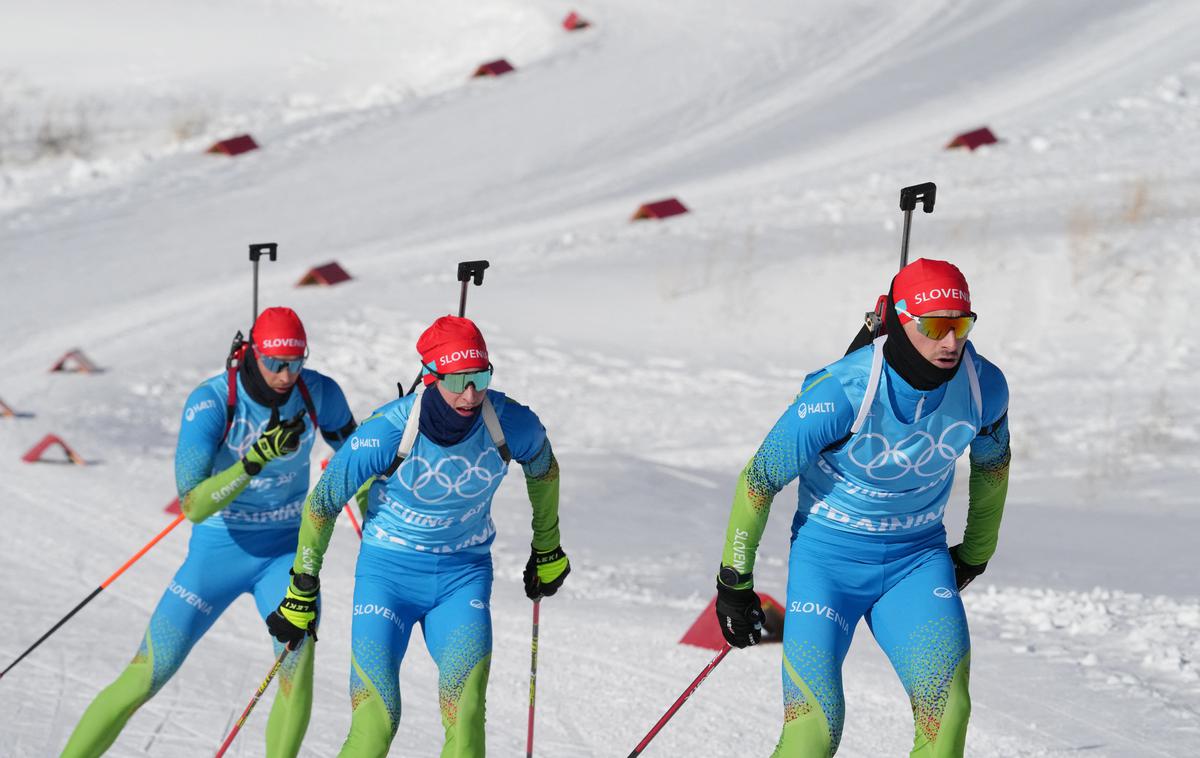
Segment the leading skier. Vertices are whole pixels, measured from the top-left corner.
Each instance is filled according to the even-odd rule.
[[[913,758],[962,758],[970,709],[968,686],[970,640],[960,592],[983,571],[995,551],[1007,489],[1010,452],[1007,420],[1008,388],[1002,372],[977,352],[967,336],[975,324],[967,282],[957,267],[945,261],[918,259],[895,275],[888,295],[884,336],[806,377],[795,400],[771,430],[738,479],[717,582],[717,616],[728,644],[741,648],[760,642],[763,613],[752,579],[756,554],[774,496],[797,478],[799,504],[792,524],[782,662],[784,725],[774,756],[781,758],[833,757],[840,741],[845,710],[841,668],[858,621],[864,618],[908,692],[915,724]],[[953,481],[955,461],[969,449],[970,473],[967,525],[961,543],[948,549],[943,520]]]
[[[184,406],[174,468],[182,511],[194,524],[186,558],[153,613],[136,655],[120,676],[94,699],[71,735],[62,755],[66,758],[95,758],[111,747],[134,712],[157,693],[177,671],[193,647],[231,603],[243,593],[252,593],[260,613],[265,619],[288,584],[303,501],[308,488],[310,452],[318,429],[336,451],[356,426],[339,384],[321,373],[302,367],[308,355],[307,335],[299,318],[291,309],[272,306],[258,316],[234,370],[207,379],[190,394]],[[313,643],[305,642],[280,668],[278,693],[267,724],[266,755],[272,758],[296,757],[308,723],[312,701]]]

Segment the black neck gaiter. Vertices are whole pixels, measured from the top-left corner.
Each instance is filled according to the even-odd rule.
[[[247,346],[239,367],[239,373],[243,386],[253,401],[266,407],[280,407],[287,402],[291,394],[291,389],[285,393],[278,393],[269,386],[259,370],[253,349]]]
[[[472,430],[480,413],[478,407],[471,416],[461,416],[447,403],[435,385],[430,385],[420,398],[421,408],[418,424],[420,433],[439,445],[445,447],[457,444],[467,437]]]
[[[922,356],[912,344],[899,320],[894,304],[891,292],[889,292],[886,311],[887,337],[883,349],[885,361],[911,386],[918,391],[929,391],[952,379],[957,372],[961,362],[950,369],[939,368]]]

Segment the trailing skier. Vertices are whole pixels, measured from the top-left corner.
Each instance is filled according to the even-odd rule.
[[[534,600],[555,594],[571,569],[558,535],[559,468],[542,424],[533,411],[489,387],[493,372],[484,338],[472,321],[450,315],[436,320],[417,340],[425,391],[391,401],[368,418],[333,458],[305,504],[291,585],[267,625],[279,640],[293,644],[303,639],[315,622],[323,558],[342,503],[355,496],[364,509],[363,540],[357,564],[353,604],[350,693],[353,710],[351,726],[340,756],[386,756],[402,717],[398,671],[416,624],[420,623],[427,648],[438,668],[441,715],[445,733],[442,757],[474,758],[485,754],[484,703],[492,648],[491,593],[493,578],[491,547],[496,534],[490,504],[513,459],[522,465],[532,509],[532,546],[524,577],[526,595]]]
[[[806,377],[795,400],[771,430],[738,479],[718,580],[717,616],[728,644],[741,648],[760,642],[762,613],[753,578],[756,554],[774,495],[799,478],[799,501],[792,527],[782,665],[784,724],[774,757],[801,758],[834,755],[840,742],[845,708],[840,671],[858,621],[864,618],[908,692],[915,723],[912,757],[962,757],[970,708],[968,685],[970,642],[960,591],[982,572],[995,551],[1007,488],[1010,453],[1007,421],[1008,389],[1002,372],[975,351],[967,336],[976,322],[965,277],[953,264],[920,258],[897,273],[887,296],[883,336]],[[948,549],[942,520],[953,483],[955,461],[969,449],[971,470],[967,527],[961,544]]]
[[[183,513],[194,523],[187,556],[155,609],[136,655],[120,676],[94,699],[73,732],[62,754],[68,758],[100,756],[112,745],[131,716],[175,674],[194,645],[238,596],[250,592],[264,620],[288,585],[301,509],[309,479],[309,457],[317,429],[336,451],[356,426],[340,386],[327,376],[302,367],[308,355],[307,335],[298,316],[288,308],[265,309],[255,322],[248,345],[243,346],[234,371],[211,377],[194,390],[185,401],[175,460],[176,481]],[[306,642],[280,667],[280,685],[267,727],[267,756],[289,758],[297,754],[309,720],[312,697],[313,643]]]

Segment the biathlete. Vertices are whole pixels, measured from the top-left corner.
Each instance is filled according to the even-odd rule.
[[[261,312],[234,370],[207,379],[189,395],[184,407],[175,459],[175,470],[181,510],[193,524],[186,558],[155,609],[136,655],[119,677],[93,700],[71,735],[62,755],[66,758],[89,758],[102,755],[114,742],[134,712],[158,692],[180,667],[190,650],[237,597],[250,592],[264,620],[288,586],[303,502],[308,489],[310,452],[318,429],[335,451],[355,429],[354,419],[338,384],[323,374],[302,367],[308,355],[307,337],[299,317],[289,308],[273,307]],[[308,723],[312,700],[313,644],[307,641],[287,657],[278,674],[279,687],[267,726],[266,754],[272,758],[297,756]]]
[[[717,616],[727,642],[739,648],[760,642],[762,610],[752,584],[755,558],[774,495],[798,478],[798,507],[793,520],[783,638],[783,730],[773,756],[792,758],[832,757],[839,746],[845,712],[841,669],[857,624],[863,617],[908,692],[915,723],[914,758],[962,757],[970,708],[968,688],[970,641],[960,591],[983,571],[995,551],[1007,489],[1010,452],[1007,420],[1008,388],[1002,372],[978,353],[966,338],[976,321],[966,280],[955,265],[921,258],[902,269],[893,279],[887,302],[884,336],[806,377],[794,402],[773,427],[738,479],[718,580]],[[955,460],[970,449],[969,516],[961,544],[948,549],[943,518],[953,483]]]
[[[426,391],[389,402],[368,418],[333,458],[305,504],[291,584],[268,624],[277,638],[290,644],[302,639],[315,622],[320,571],[336,518],[346,500],[356,498],[364,510],[363,540],[356,567],[351,636],[350,694],[353,711],[350,730],[340,756],[386,756],[401,719],[399,669],[415,627],[420,624],[426,646],[437,666],[441,717],[444,728],[443,758],[473,758],[485,755],[484,704],[493,641],[490,603],[493,578],[491,548],[496,532],[491,515],[492,500],[513,459],[522,465],[532,512],[532,551],[524,573],[525,593],[533,600],[555,594],[570,570],[559,536],[559,468],[542,424],[532,410],[490,388],[492,369],[483,335],[469,319],[449,316],[437,319],[417,340]]]

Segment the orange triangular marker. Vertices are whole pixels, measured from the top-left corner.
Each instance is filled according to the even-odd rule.
[[[95,373],[99,371],[98,367],[89,359],[83,354],[81,350],[76,348],[69,351],[65,354],[54,364],[50,370],[52,372]]]
[[[568,31],[575,31],[584,29],[590,26],[590,22],[583,18],[575,11],[571,11],[563,22],[563,27]]]
[[[296,286],[308,286],[312,285],[323,286],[329,286],[353,279],[337,262],[331,262],[311,269],[298,281]]]
[[[669,198],[660,201],[644,204],[637,209],[631,220],[660,219],[690,212],[677,198]]]
[[[65,452],[70,462],[79,465],[86,465],[86,462],[58,436],[52,434],[48,434],[37,444],[22,456],[22,460],[29,463],[40,462],[42,454],[52,445],[59,445]]]
[[[978,129],[960,134],[946,145],[946,149],[950,149],[964,147],[972,151],[981,146],[985,145],[999,143],[998,139],[988,127],[983,127]]]
[[[213,144],[206,152],[214,154],[221,154],[229,156],[234,156],[257,149],[259,146],[249,134],[244,134],[238,136],[219,141]]]
[[[473,77],[499,76],[516,70],[506,59],[499,59],[497,60],[482,64],[475,70]]]

